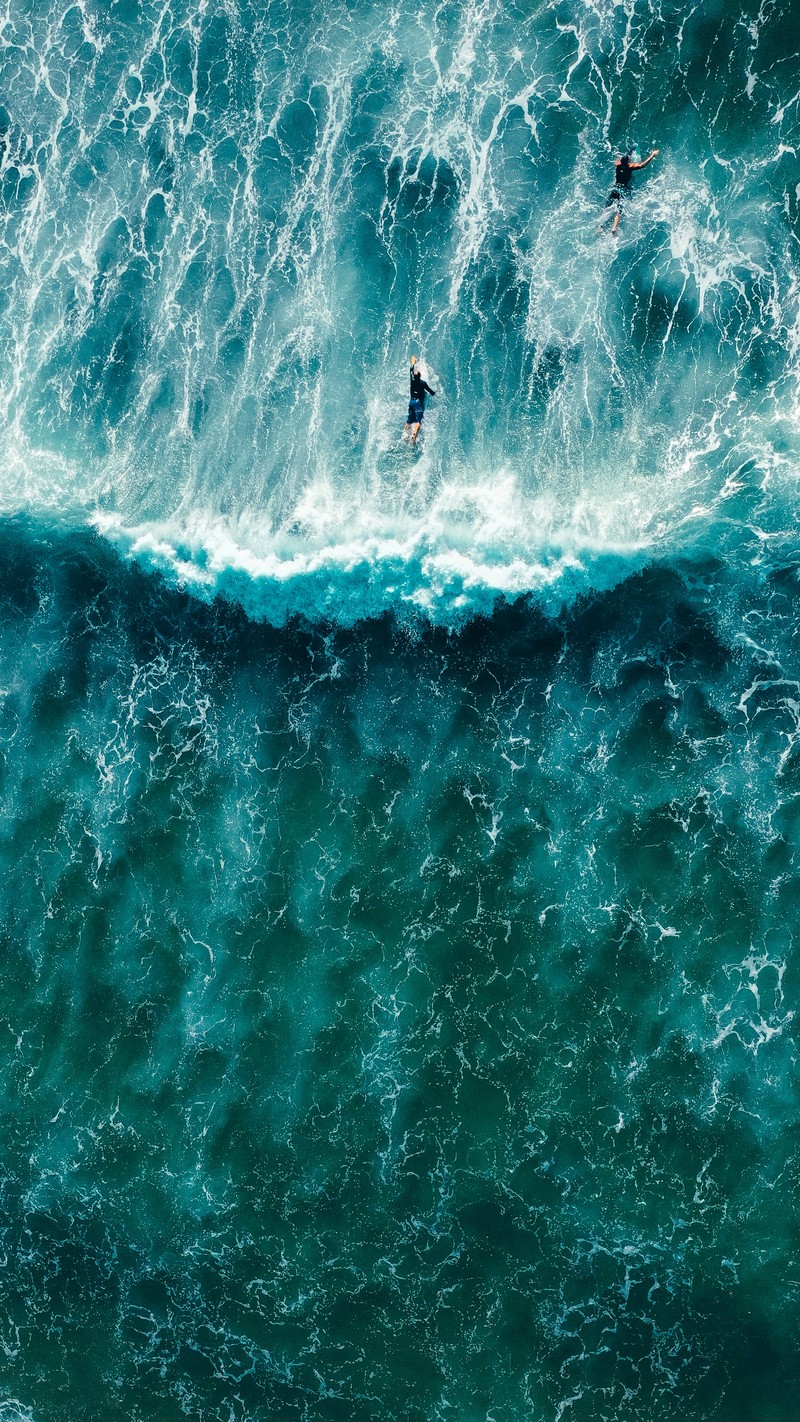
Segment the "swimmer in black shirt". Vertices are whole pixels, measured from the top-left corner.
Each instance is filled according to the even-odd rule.
[[[622,197],[630,191],[633,172],[643,169],[659,154],[659,150],[653,150],[646,159],[638,163],[631,162],[631,152],[626,153],[617,158],[615,165],[615,186],[609,194],[606,207],[615,209],[613,224],[611,230],[615,234],[620,221]]]
[[[404,439],[411,431],[411,445],[415,444],[424,415],[425,394],[436,395],[435,391],[425,381],[418,366],[417,357],[412,355],[410,366],[410,396],[408,408],[407,421],[403,434]]]
[[[659,150],[652,150],[646,159],[638,163],[631,162],[631,153],[627,152],[619,157],[616,161],[615,172],[615,181],[618,186],[628,190],[630,186],[632,173],[645,167],[659,154]]]

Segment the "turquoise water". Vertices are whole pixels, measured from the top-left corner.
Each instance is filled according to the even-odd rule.
[[[11,4],[2,20],[0,215],[0,849],[3,991],[0,1019],[0,1422],[199,1418],[206,1422],[663,1422],[788,1422],[798,1416],[798,970],[794,942],[800,898],[800,663],[797,650],[800,325],[798,7],[788,3],[367,4],[93,3]],[[661,154],[635,181],[617,236],[599,229],[618,151]],[[400,446],[410,353],[421,353],[435,389],[417,451]]]

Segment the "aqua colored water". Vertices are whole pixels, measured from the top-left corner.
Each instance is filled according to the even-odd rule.
[[[800,872],[800,229],[800,11],[793,0],[394,4],[11,0],[0,18],[0,840],[2,979],[0,1006],[0,1422],[291,1422],[793,1422],[800,1410],[798,1049]],[[418,449],[401,447],[411,353],[422,355],[433,388]],[[661,149],[608,231],[614,155]]]

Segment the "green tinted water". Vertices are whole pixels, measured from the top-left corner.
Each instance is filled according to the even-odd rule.
[[[165,595],[90,544],[44,542],[20,527],[7,535],[3,644],[3,1208],[0,1330],[5,1388],[37,1417],[469,1417],[790,1418],[796,1405],[796,974],[790,932],[797,905],[792,691],[722,630],[709,595],[670,571],[648,573],[553,625],[522,604],[454,639],[430,631],[412,639],[386,625],[351,633],[275,633]],[[770,590],[774,630],[790,632],[794,596],[777,580]]]

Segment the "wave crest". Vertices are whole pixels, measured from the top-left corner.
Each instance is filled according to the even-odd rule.
[[[348,625],[390,611],[400,615],[422,616],[447,627],[460,626],[472,616],[490,613],[498,600],[530,595],[551,615],[588,590],[609,588],[644,565],[654,540],[627,536],[617,516],[615,534],[584,508],[576,507],[565,521],[552,500],[519,501],[511,479],[491,485],[444,489],[424,514],[384,513],[353,504],[347,511],[322,497],[296,510],[293,521],[277,531],[253,517],[226,518],[193,512],[184,524],[175,520],[128,525],[119,514],[98,513],[93,520],[96,529],[124,553],[165,575],[168,580],[208,600],[220,596],[241,605],[249,616],[281,625],[294,615]],[[641,509],[631,523],[641,525]]]

